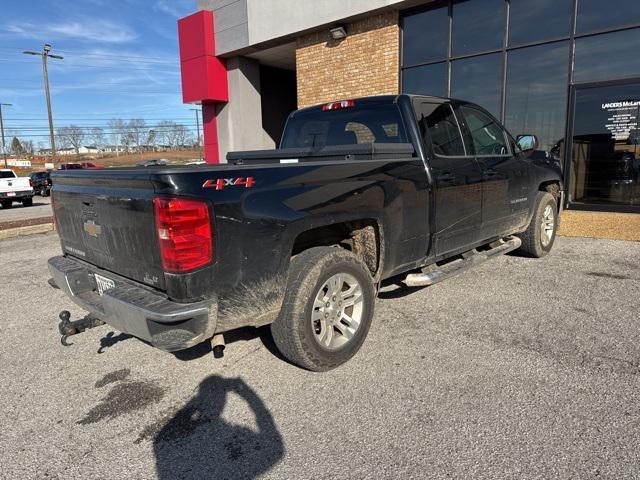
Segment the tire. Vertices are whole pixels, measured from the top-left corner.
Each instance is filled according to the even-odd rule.
[[[0,203],[4,209],[8,209],[12,207],[12,200],[2,200]]]
[[[347,361],[357,353],[366,338],[373,318],[375,299],[375,286],[369,270],[361,260],[349,251],[334,247],[314,247],[293,257],[290,265],[284,302],[279,316],[270,328],[277,348],[292,363],[312,371],[326,371],[337,367]]]
[[[27,198],[24,198],[22,201],[23,206],[25,207],[29,207],[33,205],[33,198],[31,197]]]
[[[558,210],[555,198],[548,192],[538,192],[536,199],[535,208],[531,221],[526,231],[517,235],[522,241],[522,246],[515,252],[521,255],[534,258],[541,258],[548,254],[551,250],[555,240],[558,224]]]

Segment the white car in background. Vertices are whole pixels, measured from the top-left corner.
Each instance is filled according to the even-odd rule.
[[[11,207],[14,202],[21,202],[26,207],[32,205],[34,193],[30,177],[18,177],[12,170],[6,169],[0,169],[0,205],[6,209]]]

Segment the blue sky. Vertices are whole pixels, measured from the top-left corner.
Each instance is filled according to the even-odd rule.
[[[178,121],[195,130],[193,106],[182,104],[177,35],[177,19],[196,11],[196,0],[4,0],[0,22],[0,102],[14,104],[2,110],[9,135],[17,133],[23,138],[33,140],[35,145],[48,146],[46,105],[44,96],[40,57],[24,55],[23,50],[41,51],[45,42],[53,44],[53,53],[64,56],[64,60],[49,60],[49,71],[55,127],[73,124],[84,126],[105,126],[110,118],[144,118],[150,125],[164,119]]]

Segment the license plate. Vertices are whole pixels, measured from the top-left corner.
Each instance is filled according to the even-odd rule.
[[[14,192],[7,192],[7,196],[10,197],[16,196],[16,193]]]
[[[105,291],[115,287],[115,282],[112,280],[97,274],[94,274],[95,279],[96,283],[96,289],[98,294],[102,296]]]

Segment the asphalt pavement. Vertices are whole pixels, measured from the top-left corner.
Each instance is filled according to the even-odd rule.
[[[506,255],[440,284],[422,290],[389,289],[381,294],[371,332],[361,351],[348,364],[328,373],[309,373],[283,361],[275,351],[267,329],[248,329],[229,336],[225,357],[219,361],[203,346],[178,354],[163,353],[105,326],[72,338],[73,347],[61,347],[57,331],[57,312],[68,308],[76,319],[82,312],[47,284],[46,258],[60,253],[56,235],[48,234],[0,241],[1,386],[0,479],[87,479],[272,478],[276,479],[497,478],[640,478],[640,243],[559,237],[553,254],[539,261]]]
[[[33,196],[33,205],[29,207],[25,207],[20,203],[13,203],[12,208],[6,209],[0,206],[0,223],[34,219],[48,217],[52,217],[51,201],[51,197]]]

